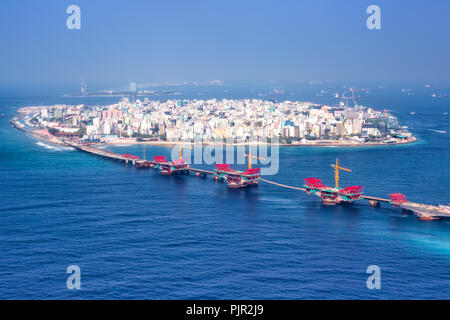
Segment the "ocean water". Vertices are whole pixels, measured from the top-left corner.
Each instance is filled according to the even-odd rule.
[[[380,208],[371,208],[363,200],[351,206],[323,207],[318,199],[301,192],[263,183],[259,187],[246,190],[229,190],[224,183],[192,176],[162,176],[156,171],[138,169],[37,140],[12,128],[8,123],[17,108],[25,105],[63,102],[74,103],[81,99],[49,95],[2,94],[0,102],[0,299],[450,299],[450,220],[427,222],[383,204]],[[389,193],[401,192],[414,201],[436,204],[450,202],[449,133],[443,134],[431,130],[450,130],[449,116],[441,114],[449,109],[449,99],[430,100],[424,96],[405,96],[393,90],[383,94],[378,92],[367,98],[376,107],[388,107],[421,139],[416,144],[400,146],[347,148],[280,148],[280,173],[266,178],[284,184],[299,186],[305,177],[318,177],[328,184],[334,183],[331,164],[338,157],[343,166],[353,169],[351,173],[341,173],[342,185],[363,185],[366,194],[386,197]],[[68,290],[66,269],[70,264],[81,267],[81,290]],[[366,286],[368,265],[378,265],[381,270],[381,290],[369,290]],[[146,155],[170,155],[171,148],[147,146]],[[142,154],[141,146],[107,147],[114,151]],[[114,98],[89,98],[88,103],[104,104],[114,102]],[[230,97],[257,96],[257,91],[244,93],[228,92]],[[191,93],[190,97],[199,97],[202,93]],[[298,99],[302,99],[304,92],[298,92]]]

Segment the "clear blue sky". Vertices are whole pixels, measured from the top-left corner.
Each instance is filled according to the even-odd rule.
[[[81,74],[92,84],[109,86],[125,84],[132,80],[141,83],[168,81],[180,81],[221,79],[231,81],[299,80],[322,79],[353,81],[429,81],[450,82],[450,0],[416,1],[391,0],[387,1],[342,0],[288,1],[242,0],[238,1],[190,0],[153,1],[49,0],[16,0],[0,2],[0,85],[38,85],[79,84]],[[371,3],[381,6],[382,30],[371,31],[366,28],[366,9]],[[81,7],[81,30],[67,30],[66,25],[66,7],[75,3]]]

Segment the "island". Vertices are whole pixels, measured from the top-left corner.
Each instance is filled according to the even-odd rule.
[[[243,144],[274,143],[284,146],[359,146],[382,145],[411,143],[417,141],[413,134],[404,126],[400,126],[398,119],[386,110],[379,111],[363,106],[351,107],[322,105],[310,102],[249,99],[170,100],[162,101],[123,98],[115,104],[102,106],[72,105],[29,106],[18,110],[16,116],[11,122],[14,127],[53,143],[61,143],[68,139],[84,143],[107,143],[111,144],[130,143],[140,143],[155,144],[170,143],[175,144],[180,141],[205,144]]]

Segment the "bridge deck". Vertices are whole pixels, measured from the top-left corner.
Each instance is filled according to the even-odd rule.
[[[267,183],[275,185],[286,188],[302,191],[304,191],[307,189],[300,187],[298,187],[290,186],[278,183],[264,179],[260,179],[263,181]]]
[[[199,169],[193,168],[189,168],[190,171],[201,173],[214,175],[213,174],[216,172],[212,171]]]
[[[73,143],[65,141],[66,144],[81,151],[101,156],[112,159],[123,161],[132,161],[133,164],[142,163],[153,163],[153,161],[143,160],[133,160],[116,153],[104,150],[101,150],[97,148]],[[260,179],[264,182],[282,187],[301,191],[305,191],[305,188],[286,185],[264,179]],[[367,200],[372,201],[384,202],[388,203],[391,201],[388,199],[371,196],[364,195],[360,197]],[[204,174],[208,174],[212,175],[216,173],[213,171],[198,169],[190,167],[188,170],[194,172]]]
[[[391,201],[388,199],[382,198],[371,196],[364,195],[360,197],[362,198],[370,201],[374,201],[385,202],[389,203]]]
[[[131,161],[132,159],[127,158],[119,154],[112,152],[96,148],[83,145],[76,144],[71,142],[64,142],[68,145],[81,151],[105,157],[112,159],[124,161],[128,161],[127,160]]]

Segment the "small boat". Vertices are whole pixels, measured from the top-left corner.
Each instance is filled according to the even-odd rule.
[[[439,220],[439,218],[437,218],[429,216],[419,216],[419,220],[426,221],[430,221]]]
[[[428,130],[438,133],[445,134],[448,133],[444,130],[441,130],[430,129]]]

